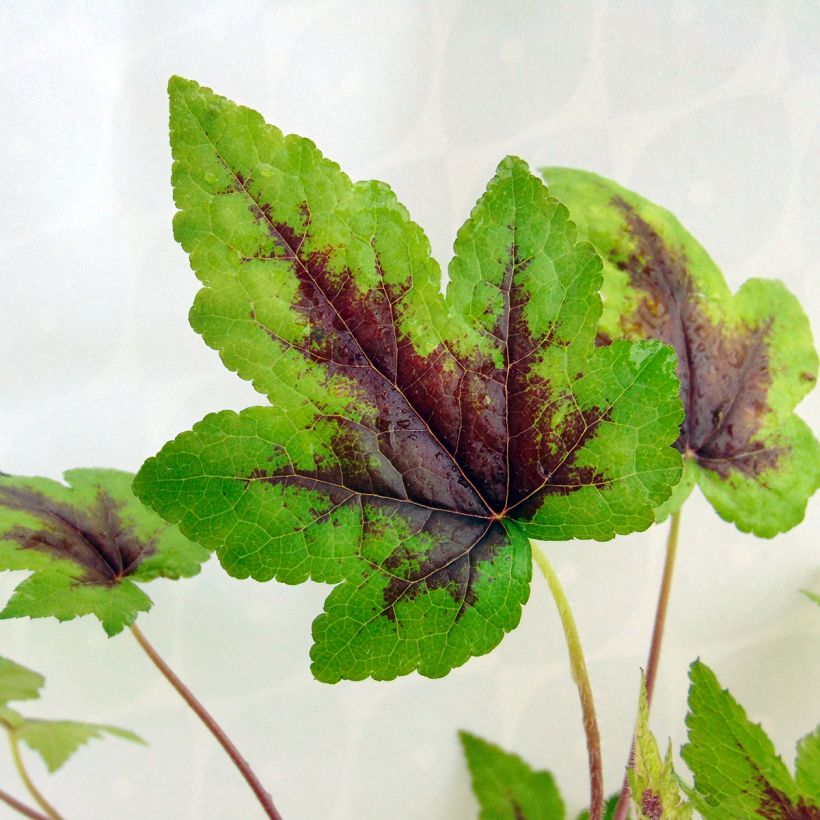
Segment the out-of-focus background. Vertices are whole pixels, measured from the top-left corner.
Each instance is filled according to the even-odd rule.
[[[514,152],[534,165],[578,165],[612,177],[669,207],[707,247],[735,289],[749,276],[783,279],[816,319],[820,300],[820,6],[813,0],[528,1],[334,2],[63,2],[0,5],[0,285],[0,470],[57,477],[68,467],[110,466],[134,470],[163,443],[211,411],[262,402],[189,328],[186,315],[198,285],[171,233],[172,206],[165,84],[171,74],[187,75],[260,112],[283,130],[309,136],[353,177],[388,180],[430,237],[437,258],[446,266],[453,237],[503,155]],[[537,575],[521,625],[493,652],[434,682],[413,675],[390,683],[318,684],[309,674],[310,627],[328,590],[312,583],[297,587],[231,580],[213,560],[195,580],[151,583],[155,609],[139,622],[150,639],[219,718],[260,773],[288,820],[462,820],[477,814],[455,731],[468,728],[553,771],[573,813],[587,800],[586,760],[577,701],[554,606]],[[683,742],[687,664],[700,655],[764,726],[790,762],[795,741],[820,718],[820,613],[797,590],[820,587],[820,509],[815,501],[801,527],[769,542],[740,534],[695,494],[687,505],[653,723],[659,738]],[[127,634],[108,641],[95,619],[0,623],[0,653],[47,674],[46,697],[27,712],[122,724],[146,736],[148,750],[112,740],[90,746],[52,778],[34,758],[30,765],[43,790],[69,818],[254,818],[260,814],[242,779]],[[546,545],[575,608],[597,698],[609,791],[620,785],[660,576],[665,526],[604,544],[577,542]],[[0,748],[0,786],[23,796],[5,752]],[[816,393],[799,410],[817,428],[820,404]],[[0,575],[0,605],[23,576]]]

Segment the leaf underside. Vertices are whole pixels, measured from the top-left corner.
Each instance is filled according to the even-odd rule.
[[[793,778],[760,725],[750,722],[743,709],[727,690],[722,690],[713,672],[698,660],[690,669],[689,713],[687,719],[689,742],[681,750],[682,757],[694,775],[694,788],[690,795],[694,806],[706,820],[721,820],[732,817],[761,817],[770,820],[820,820],[820,731],[808,736],[798,745],[797,778]]]
[[[567,206],[582,235],[594,244],[604,261],[604,309],[599,332],[599,344],[618,338],[656,338],[673,346],[677,350],[682,403],[686,414],[676,446],[686,457],[685,478],[659,517],[679,508],[696,481],[720,515],[743,529],[768,538],[801,522],[808,499],[820,484],[820,446],[808,427],[792,410],[817,382],[818,363],[807,318],[795,297],[777,280],[751,279],[733,296],[713,260],[672,214],[618,184],[591,173],[563,168],[546,168],[543,172],[553,191]]]
[[[497,746],[469,733],[461,731],[460,736],[471,775],[473,789],[480,806],[480,820],[562,820],[565,816],[565,806],[552,776],[548,771],[534,771],[517,755],[506,752]]]
[[[383,182],[352,182],[307,139],[283,135],[255,113],[185,79],[170,82],[175,231],[203,285],[191,310],[191,324],[234,370],[268,398],[269,406],[212,414],[145,463],[134,484],[140,497],[190,537],[217,551],[222,564],[233,576],[298,583],[309,578],[336,585],[314,626],[313,671],[320,680],[391,678],[415,670],[436,677],[495,646],[518,621],[532,575],[528,538],[604,538],[646,527],[680,473],[679,457],[671,447],[681,416],[671,350],[653,342],[594,348],[601,264],[590,245],[578,244],[567,213],[519,159],[505,159],[456,240],[447,297],[425,236]]]
[[[86,614],[96,615],[109,635],[117,634],[151,606],[151,601],[137,584],[159,577],[174,578],[189,577],[196,574],[209,552],[192,543],[136,499],[131,490],[132,475],[114,470],[71,470],[64,475],[69,486],[44,478],[0,476],[0,570],[25,570],[33,573],[20,583],[0,615],[0,619],[16,617],[55,617],[62,621]]]

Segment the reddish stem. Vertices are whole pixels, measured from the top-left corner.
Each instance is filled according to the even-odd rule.
[[[0,800],[21,814],[34,820],[48,820],[47,816],[38,812],[15,798],[10,794],[0,789]]]
[[[155,665],[192,709],[220,744],[238,769],[256,796],[267,816],[271,820],[283,820],[275,807],[269,793],[265,790],[247,762],[236,747],[210,714],[200,702],[164,661],[137,626],[132,624],[131,630],[137,641]]]
[[[665,623],[671,589],[677,550],[677,543],[680,525],[680,510],[671,516],[666,548],[666,554],[663,575],[658,599],[649,655],[646,668],[646,690],[648,712],[651,706],[659,665]],[[628,814],[630,795],[629,778],[625,775],[619,800],[612,820],[626,820]],[[633,736],[628,763],[628,769],[634,764],[635,740]]]

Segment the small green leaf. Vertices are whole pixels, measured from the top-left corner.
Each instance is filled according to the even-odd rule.
[[[680,475],[680,457],[672,447],[682,415],[672,349],[653,341],[595,347],[595,327],[600,311],[600,261],[590,245],[578,242],[567,212],[519,158],[504,158],[456,240],[446,297],[428,240],[385,183],[352,181],[307,139],[282,133],[256,113],[186,79],[169,81],[176,235],[201,283],[190,322],[229,367],[267,398],[269,405],[209,415],[144,464],[134,483],[139,497],[192,538],[217,551],[223,567],[233,576],[296,583],[310,579],[335,585],[313,627],[312,670],[319,680],[391,678],[415,671],[435,678],[495,647],[518,622],[529,592],[532,565],[529,537],[604,539],[647,527]]]
[[[619,800],[619,794],[614,794],[605,802],[602,820],[613,820],[614,816]],[[589,820],[589,809],[584,809],[575,820]]]
[[[723,690],[711,670],[697,660],[690,668],[689,712],[687,719],[689,740],[680,753],[694,775],[694,788],[691,794],[692,803],[706,820],[761,817],[771,820],[820,820],[820,803],[816,789],[818,776],[815,768],[817,760],[816,737],[812,736],[804,741],[800,754],[803,772],[797,783],[791,776],[762,727],[749,721],[743,709],[727,690]]]
[[[45,680],[42,675],[12,661],[8,659],[0,657],[0,707],[4,706],[10,702],[14,701],[38,699],[40,695],[40,689],[44,686]]]
[[[18,726],[15,731],[19,739],[40,755],[50,772],[56,771],[83,745],[94,739],[102,739],[106,735],[145,745],[145,741],[133,732],[109,725],[68,721],[37,720],[29,719]]]
[[[546,771],[534,771],[519,756],[504,751],[497,746],[462,730],[460,736],[471,775],[474,792],[480,804],[480,820],[562,820],[565,816],[565,807],[552,775]]]
[[[189,541],[136,499],[131,490],[132,475],[116,470],[79,470],[68,471],[64,476],[69,486],[44,478],[0,476],[0,570],[30,570],[33,574],[20,583],[0,615],[0,619],[19,617],[55,617],[62,621],[89,614],[96,615],[109,635],[117,634],[151,606],[150,599],[137,584],[161,577],[174,579],[196,575],[209,554],[205,549]]]
[[[817,383],[818,363],[807,318],[796,298],[778,280],[750,279],[733,295],[713,260],[672,214],[635,193],[594,174],[562,167],[542,170],[552,192],[566,203],[581,235],[591,241],[604,260],[603,311],[598,340],[656,338],[671,344],[677,350],[682,399],[686,414],[677,445],[688,463],[682,487],[659,511],[658,518],[675,511],[696,481],[719,514],[742,530],[768,538],[801,522],[808,500],[820,484],[820,445],[807,425],[792,410]]]
[[[636,729],[634,762],[628,771],[628,776],[632,798],[639,820],[689,820],[692,816],[692,808],[683,801],[673,766],[671,741],[668,747],[665,758],[661,758],[656,740],[648,725],[649,715],[645,681],[642,675],[638,720]]]

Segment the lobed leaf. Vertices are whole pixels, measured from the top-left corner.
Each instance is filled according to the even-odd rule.
[[[457,238],[446,298],[426,237],[383,182],[352,182],[309,141],[266,125],[260,115],[187,80],[170,81],[175,232],[202,284],[191,313],[191,324],[229,367],[267,397],[270,405],[209,415],[144,464],[133,485],[139,497],[192,538],[215,550],[232,576],[297,583],[309,578],[336,585],[314,625],[313,672],[321,680],[395,677],[416,670],[433,678],[492,648],[518,623],[531,578],[530,538],[606,538],[646,527],[680,475],[680,459],[671,447],[681,416],[672,351],[657,342],[621,343],[600,350],[594,345],[601,263],[590,245],[579,243],[566,211],[518,158],[505,158]]]
[[[497,746],[462,730],[460,736],[472,779],[473,790],[480,804],[480,820],[562,820],[565,816],[565,807],[552,775],[546,771],[534,771],[517,755],[506,752]]]
[[[817,381],[818,362],[808,321],[797,300],[778,280],[750,279],[733,296],[716,264],[671,213],[613,182],[588,172],[562,168],[547,168],[542,171],[554,194],[566,203],[582,235],[590,240],[604,259],[603,313],[598,340],[656,338],[676,348],[682,400],[686,414],[676,446],[686,458],[684,479],[670,501],[659,510],[659,519],[680,507],[696,482],[721,516],[741,529],[768,538],[801,522],[808,499],[820,484],[820,445],[806,424],[792,410]]]
[[[682,757],[694,774],[694,789],[691,794],[692,803],[706,820],[720,820],[731,817],[762,817],[771,820],[820,820],[820,792],[816,789],[819,778],[818,768],[817,732],[802,741],[799,749],[797,782],[789,773],[762,727],[749,721],[743,709],[727,690],[722,690],[713,672],[697,660],[690,668],[689,712],[687,719],[689,742],[681,750]]]
[[[679,785],[673,766],[671,742],[669,744],[665,757],[661,758],[657,742],[649,727],[649,712],[645,681],[642,675],[638,720],[635,736],[634,759],[627,773],[631,791],[632,800],[639,820],[690,820],[692,813],[692,807],[683,801]]]
[[[135,498],[130,487],[133,475],[115,470],[79,469],[64,473],[68,486],[49,479],[0,475],[0,570],[27,570],[33,574],[21,582],[0,614],[0,619],[19,617],[55,617],[62,621],[89,614],[95,614],[110,637],[119,632],[151,607],[151,600],[138,585],[158,577],[174,579],[196,575],[209,552],[188,540]]]

